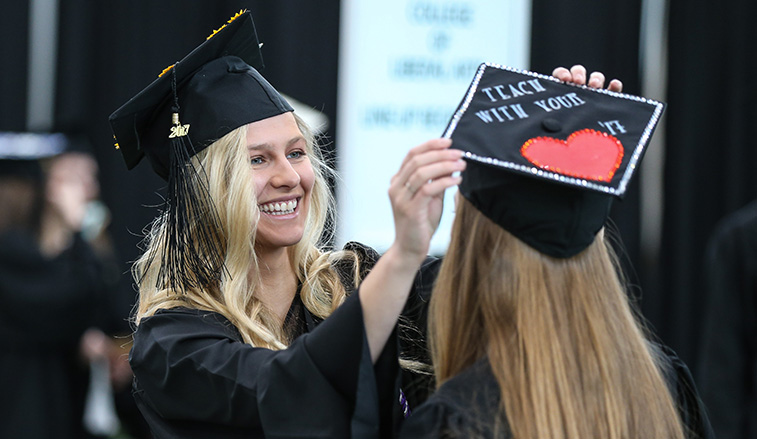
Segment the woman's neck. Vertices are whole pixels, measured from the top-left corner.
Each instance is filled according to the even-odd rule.
[[[283,323],[297,290],[298,281],[296,273],[288,254],[287,248],[278,248],[273,250],[261,249],[256,249],[260,270],[261,285],[257,297],[271,311],[278,317],[279,321]]]

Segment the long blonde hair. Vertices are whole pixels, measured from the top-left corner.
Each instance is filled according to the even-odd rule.
[[[162,254],[163,235],[167,233],[166,216],[158,217],[145,237],[145,251],[132,267],[132,273],[139,286],[139,303],[135,318],[137,326],[142,318],[153,315],[157,310],[182,306],[218,312],[230,320],[240,332],[245,342],[254,346],[275,349],[283,349],[289,342],[280,322],[254,294],[260,285],[260,273],[254,246],[257,222],[259,218],[255,192],[250,177],[250,167],[246,145],[247,125],[234,130],[191,158],[192,164],[203,171],[195,174],[206,185],[217,214],[220,229],[214,234],[222,240],[220,248],[224,250],[224,270],[217,285],[189,289],[183,292],[170,290],[160,283],[160,259],[154,256]],[[307,141],[307,151],[315,176],[304,234],[300,242],[289,249],[289,255],[301,286],[300,296],[305,307],[317,317],[324,318],[343,302],[346,292],[332,266],[338,259],[349,258],[354,260],[355,273],[358,269],[354,254],[347,252],[327,252],[322,250],[331,237],[334,200],[325,177],[333,172],[325,163],[312,133],[304,122],[295,115],[297,124]],[[194,221],[207,221],[207,218],[194,218]]]
[[[580,254],[568,259],[551,258],[529,247],[481,214],[466,200],[459,196],[452,239],[434,289],[430,305],[429,324],[431,351],[438,387],[480,358],[487,355],[500,389],[501,411],[515,439],[546,438],[554,439],[583,438],[625,439],[684,438],[683,425],[662,373],[662,360],[647,340],[629,304],[613,253],[601,232],[590,246]]]

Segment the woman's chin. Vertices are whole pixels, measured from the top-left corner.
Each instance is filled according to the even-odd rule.
[[[259,233],[256,239],[256,247],[268,249],[272,249],[290,247],[298,244],[302,240],[303,234],[301,233],[296,233],[273,236],[263,236]]]

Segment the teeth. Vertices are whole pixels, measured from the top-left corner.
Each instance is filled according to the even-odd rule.
[[[259,206],[260,210],[266,213],[273,215],[284,215],[293,213],[297,206],[297,200],[293,199],[286,202],[277,202],[264,204]]]

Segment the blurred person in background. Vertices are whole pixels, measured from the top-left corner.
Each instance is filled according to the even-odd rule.
[[[704,401],[708,404],[713,427],[719,439],[743,439],[757,437],[757,200],[749,204],[723,218],[718,225],[709,240],[704,267],[708,289],[704,327],[699,361],[698,376]]]
[[[103,400],[113,405],[110,383],[105,382],[105,398],[94,396],[90,382],[90,365],[102,364],[115,388],[127,388],[132,374],[119,346],[124,343],[105,334],[121,331],[119,321],[127,319],[109,307],[109,295],[114,293],[116,279],[104,230],[108,212],[96,201],[98,196],[97,163],[77,139],[60,134],[0,133],[0,302],[0,384],[8,396],[0,404],[3,420],[0,424],[0,437],[49,438],[81,438],[106,436],[118,431],[120,425],[113,412],[97,412],[97,401],[101,411]],[[85,418],[85,407],[89,399],[89,414]]]

